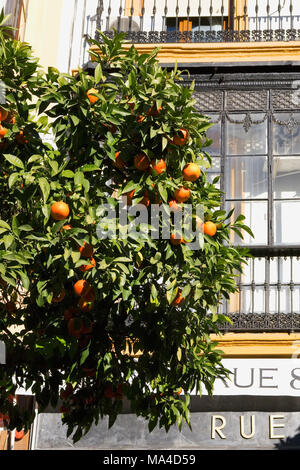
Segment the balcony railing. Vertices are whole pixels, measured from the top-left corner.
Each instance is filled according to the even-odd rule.
[[[248,260],[248,264],[241,275],[237,278],[238,292],[231,295],[229,300],[225,300],[220,307],[220,312],[228,316],[232,320],[232,325],[222,326],[222,329],[234,331],[300,331],[300,256],[287,251],[283,254],[277,253],[262,256],[254,250],[254,256]],[[299,247],[294,251],[299,253]]]
[[[291,41],[300,39],[300,0],[294,0],[158,0],[100,0],[98,3],[97,14],[89,20],[89,34],[94,33],[98,29],[108,34],[112,34],[113,30],[126,32],[128,40],[135,43],[224,42],[267,41]]]

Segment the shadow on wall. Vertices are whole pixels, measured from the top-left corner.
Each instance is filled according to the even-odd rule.
[[[280,442],[275,444],[274,446],[276,450],[285,450],[283,449],[290,450],[296,449],[299,450],[300,448],[300,425],[297,430],[298,431],[296,435],[292,437],[288,437],[285,439],[280,439]]]

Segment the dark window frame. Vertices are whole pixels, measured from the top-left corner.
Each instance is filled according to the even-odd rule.
[[[275,72],[266,74],[229,74],[211,76],[207,75],[195,75],[190,78],[196,81],[195,90],[198,110],[203,114],[215,116],[216,120],[221,119],[221,150],[220,154],[221,166],[221,173],[220,190],[225,193],[226,129],[226,112],[232,116],[240,114],[250,114],[266,113],[268,138],[267,158],[268,164],[268,196],[267,200],[268,214],[268,237],[266,245],[250,245],[249,249],[254,258],[249,261],[254,264],[258,258],[265,260],[265,275],[264,282],[258,283],[252,278],[249,283],[239,284],[240,291],[248,287],[251,296],[254,297],[255,289],[263,289],[264,299],[264,312],[256,313],[252,299],[252,311],[248,312],[243,311],[239,300],[239,308],[237,313],[232,313],[228,315],[233,323],[221,328],[226,331],[300,331],[300,309],[293,308],[293,302],[295,289],[300,289],[300,280],[296,282],[291,275],[289,282],[283,282],[280,278],[281,266],[284,259],[289,261],[291,266],[300,258],[300,245],[274,245],[274,230],[273,209],[274,199],[273,170],[274,158],[274,154],[272,146],[274,122],[278,113],[286,113],[290,114],[300,112],[300,89],[299,82],[300,74],[287,73],[283,74]],[[227,109],[228,94],[236,94],[238,104],[238,94],[247,96],[247,92],[254,103],[256,98],[261,97],[261,104],[257,103],[257,107],[237,106],[238,109]],[[276,282],[271,282],[270,266],[274,266],[275,259],[279,269]],[[278,307],[278,312],[272,313],[270,307],[271,298],[270,292],[273,296],[273,301]],[[282,294],[286,293],[286,311],[282,314]],[[298,98],[299,92],[299,100],[295,105],[291,105],[293,93]],[[281,102],[274,107],[276,95],[282,95]],[[225,194],[222,202],[223,208],[226,198]],[[249,121],[244,125],[252,125]],[[242,202],[249,199],[241,199]]]

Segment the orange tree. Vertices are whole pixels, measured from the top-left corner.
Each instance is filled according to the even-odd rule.
[[[29,46],[7,39],[1,50],[0,78],[6,84],[7,92],[2,125],[7,131],[0,141],[1,174],[0,179],[1,196],[0,247],[1,303],[0,338],[7,346],[7,364],[0,369],[0,410],[9,415],[9,427],[28,427],[34,417],[6,399],[19,386],[31,388],[41,412],[48,405],[61,406],[62,419],[75,441],[88,431],[92,423],[107,415],[112,426],[126,399],[134,413],[147,419],[150,432],[157,424],[167,430],[176,422],[180,429],[184,420],[190,425],[190,393],[204,387],[212,394],[215,379],[227,376],[228,372],[222,365],[221,356],[210,336],[227,317],[217,314],[218,303],[236,290],[235,274],[246,260],[246,252],[230,245],[230,231],[248,230],[241,215],[233,224],[229,215],[220,209],[221,194],[218,188],[207,180],[206,169],[211,163],[205,133],[211,123],[194,108],[193,86],[182,86],[180,72],[164,70],[157,65],[156,53],[139,55],[133,46],[126,52],[122,47],[123,35],[116,35],[111,39],[103,36],[94,54],[96,69],[93,77],[82,71],[74,78],[50,68],[44,77],[38,71]],[[192,250],[183,235],[171,233],[169,239],[138,236],[130,230],[126,236],[100,237],[98,224],[103,218],[102,207],[108,203],[114,209],[119,223],[119,199],[123,195],[131,208],[141,201],[149,213],[155,203],[181,211],[184,204],[203,205],[205,221],[193,216],[194,228],[198,229],[200,244],[197,250]]]

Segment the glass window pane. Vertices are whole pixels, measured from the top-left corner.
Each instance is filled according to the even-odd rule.
[[[292,262],[292,273],[293,281],[297,283],[300,283],[300,258],[296,257],[293,257]]]
[[[275,115],[274,119],[281,123],[285,123],[286,125],[279,124],[275,122],[273,124],[273,151],[275,155],[287,155],[300,154],[300,126],[296,123],[300,121],[300,114],[294,113],[292,117],[290,113],[279,113]]]
[[[278,292],[277,287],[270,287],[269,294],[269,312],[272,314],[278,313]]]
[[[231,218],[231,222],[232,224],[239,214],[243,214],[246,218],[244,224],[250,227],[254,235],[254,238],[250,237],[247,232],[243,232],[244,239],[241,239],[235,232],[231,231],[230,242],[239,245],[267,245],[268,233],[267,212],[268,214],[267,202],[263,201],[234,201],[226,203],[226,209],[228,213],[233,208],[235,208],[234,212]]]
[[[274,240],[275,244],[283,244],[300,245],[300,217],[297,215],[300,214],[300,201],[292,200],[287,200],[283,201],[274,201]]]
[[[252,123],[249,123],[249,115],[245,114],[230,114],[229,117],[231,121],[237,121],[240,123],[234,123],[227,120],[226,125],[226,155],[258,155],[267,154],[267,120],[265,114],[251,114]],[[259,124],[253,124],[253,121],[259,122]]]
[[[285,257],[280,257],[280,279],[281,283],[290,283],[291,279],[291,259],[290,257],[284,258]]]
[[[258,313],[260,314],[265,312],[265,292],[264,287],[259,286],[261,287],[256,286],[255,289],[253,299],[254,306],[253,307],[253,313]]]
[[[208,147],[205,147],[205,150],[211,155],[220,155],[221,153],[221,122],[217,122],[219,123],[214,123],[213,126],[206,131],[207,138],[213,140],[212,144]],[[214,115],[210,115],[211,119],[211,122],[215,122],[219,119],[219,115],[215,116]]]
[[[294,157],[275,157],[273,167],[274,189],[274,198],[280,199],[295,198],[300,198],[300,186],[299,182],[300,172],[300,156]]]
[[[218,157],[213,157],[212,160],[212,167],[208,168],[207,171],[207,179],[211,184],[213,181],[213,179],[221,174],[221,159]],[[216,185],[219,189],[220,187],[220,179],[219,181]]]
[[[237,198],[241,199],[250,198],[252,199],[257,198],[268,198],[268,184],[267,161],[267,157],[227,157],[225,160],[225,183],[226,199],[232,199]]]
[[[285,286],[281,286],[280,291],[280,298],[279,313],[290,313],[291,311],[291,300],[290,296],[291,292],[289,287]]]
[[[266,259],[264,258],[254,258],[253,261],[254,268],[253,275],[253,279],[256,284],[264,284],[266,276],[265,275],[266,266],[265,268]]]
[[[291,312],[291,291],[289,286],[281,286],[278,290],[277,286],[270,287],[269,300],[269,308],[271,314],[282,313],[286,314]]]
[[[295,286],[293,292],[293,312],[299,314],[300,312],[300,288],[299,286]]]
[[[277,257],[275,258],[271,258],[270,261],[270,283],[277,283],[278,281],[278,274],[279,270],[278,265],[278,259]]]

